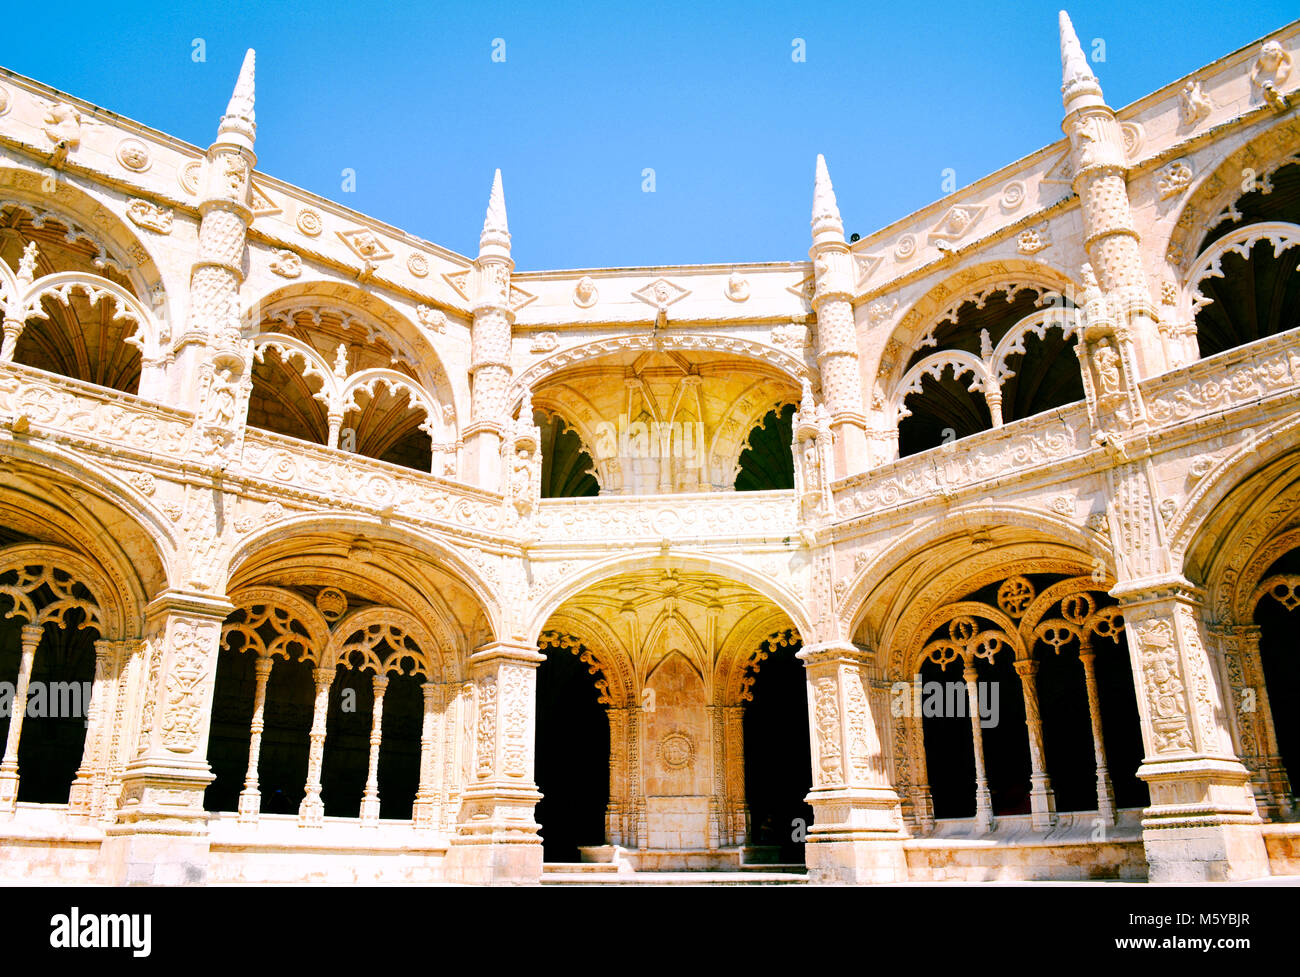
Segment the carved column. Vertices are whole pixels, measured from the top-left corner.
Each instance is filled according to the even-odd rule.
[[[978,691],[978,673],[972,661],[966,660],[963,669],[963,678],[966,686],[968,701],[968,711],[971,719],[975,775],[975,792],[976,806],[975,821],[977,829],[982,832],[990,832],[994,826],[991,797],[985,765]]]
[[[1099,814],[1105,823],[1114,824],[1116,820],[1112,783],[1108,771],[1103,738],[1099,700],[1095,670],[1095,653],[1085,641],[1079,655],[1083,668],[1088,702],[1096,772],[1098,807]]]
[[[1061,127],[1069,139],[1073,176],[1072,187],[1079,196],[1084,228],[1084,244],[1103,291],[1124,325],[1133,328],[1138,376],[1147,377],[1163,372],[1166,366],[1155,306],[1149,294],[1139,237],[1131,211],[1126,182],[1128,163],[1122,130],[1114,112],[1106,105],[1099,82],[1091,69],[1067,15],[1061,11],[1060,24],[1064,117]]]
[[[912,796],[915,822],[920,830],[924,832],[932,831],[934,827],[933,799],[928,779],[928,770],[924,740],[923,720],[916,710],[908,709],[903,717],[899,717],[897,721],[904,723],[906,740],[915,769],[915,782],[912,786]],[[919,689],[923,680],[918,672],[914,679],[913,689]]]
[[[256,164],[254,104],[254,52],[248,51],[225,116],[221,120],[216,141],[209,148],[202,172],[198,256],[192,267],[186,321],[176,340],[170,397],[174,404],[195,411],[202,439],[197,447],[219,458],[230,456],[240,442],[250,359],[242,334],[240,292],[244,277],[246,237],[252,221],[252,175]]]
[[[330,690],[336,674],[336,666],[318,667],[313,670],[314,686],[313,720],[309,735],[309,755],[304,797],[300,805],[299,822],[302,826],[319,826],[323,824],[324,808],[321,796],[322,785],[321,781]]]
[[[227,600],[200,594],[168,590],[146,607],[144,647],[145,662],[134,754],[123,770],[121,794],[115,823],[108,827],[100,855],[110,880],[116,883],[176,884],[204,881],[207,867],[207,815],[203,807],[203,793],[213,777],[206,758],[222,625],[232,606]]]
[[[725,781],[730,835],[728,845],[744,846],[749,840],[749,810],[747,802],[745,774],[743,718],[744,708],[740,705],[724,706],[725,761],[726,767]]]
[[[536,667],[546,658],[527,645],[498,642],[480,648],[468,661],[476,697],[473,776],[462,797],[459,819],[448,856],[448,875],[461,881],[490,884],[532,882],[540,877],[542,862],[541,842],[533,811],[540,796],[534,781],[534,754],[536,711]]]
[[[239,795],[238,810],[240,822],[254,824],[258,821],[260,810],[260,797],[258,769],[262,734],[264,730],[264,717],[267,686],[274,663],[273,656],[257,657],[254,665],[255,673],[254,705],[250,728],[249,757],[244,788]]]
[[[510,300],[510,275],[513,265],[500,170],[495,175],[480,241],[480,252],[470,276],[473,320],[471,331],[471,418],[465,429],[465,480],[495,492],[503,487],[502,446],[508,420],[506,399],[511,378],[510,354],[513,313]]]
[[[376,674],[372,680],[373,691],[372,720],[369,742],[367,777],[360,808],[360,817],[363,825],[376,826],[379,817],[380,803],[378,784],[378,768],[382,739],[383,702],[388,680],[385,674]]]
[[[1217,634],[1227,665],[1231,687],[1231,711],[1236,721],[1241,759],[1252,775],[1251,783],[1261,817],[1268,820],[1293,814],[1290,780],[1281,759],[1260,654],[1260,628],[1252,625],[1231,628]]]
[[[1037,662],[1031,659],[1015,661],[1014,668],[1020,678],[1025,707],[1031,767],[1031,787],[1030,796],[1033,826],[1035,830],[1046,831],[1056,823],[1055,799],[1046,768],[1045,751],[1036,685]],[[971,715],[978,716],[978,710]]]
[[[813,787],[806,800],[814,808],[814,824],[808,833],[805,859],[813,881],[862,883],[906,880],[906,862],[901,843],[904,836],[899,797],[888,780],[881,741],[868,696],[870,653],[846,642],[807,647],[796,655],[805,663],[808,686]]]
[[[605,709],[609,726],[609,794],[606,816],[605,840],[607,844],[625,846],[627,842],[625,823],[627,811],[627,800],[626,796],[628,780],[626,770],[627,760],[628,716],[629,708],[610,705]]]
[[[109,718],[118,653],[121,642],[102,639],[95,642],[95,667],[90,701],[87,708],[86,729],[82,758],[69,794],[69,813],[82,817],[97,816],[101,813],[109,759],[107,747]]]
[[[846,241],[835,196],[824,159],[819,154],[817,162],[812,219],[812,246],[810,250],[814,273],[814,290],[812,304],[817,316],[817,358],[833,441],[835,479],[866,470],[870,462],[867,454],[866,419],[862,401],[863,380],[859,365],[856,328],[852,305],[854,286],[853,259]]]
[[[441,766],[437,761],[435,745],[440,739],[438,735],[439,720],[445,716],[444,687],[426,680],[421,687],[423,704],[420,747],[419,780],[412,813],[413,822],[417,828],[425,829],[434,827],[438,822],[438,800],[441,793],[440,786],[437,782]]]
[[[21,657],[12,704],[3,759],[0,763],[0,813],[13,813],[16,807],[19,784],[19,772],[18,753],[27,704],[27,696],[34,656],[43,634],[43,626],[28,624],[21,627]]]
[[[1249,772],[1233,753],[1219,681],[1205,649],[1200,592],[1185,580],[1172,575],[1120,584],[1112,592],[1123,610],[1141,721],[1145,756],[1137,774],[1150,786],[1151,803],[1142,822],[1151,881],[1207,881],[1249,878],[1270,874],[1255,804],[1248,787]]]

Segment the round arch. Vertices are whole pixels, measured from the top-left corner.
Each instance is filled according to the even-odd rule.
[[[813,630],[802,603],[794,593],[774,583],[771,579],[731,558],[687,553],[673,553],[666,556],[657,554],[619,555],[600,560],[541,594],[534,604],[526,629],[528,644],[534,644],[550,617],[570,599],[603,580],[632,572],[673,569],[713,574],[747,586],[782,610],[802,635],[813,635]]]
[[[869,597],[912,558],[922,552],[942,544],[935,541],[942,536],[959,549],[958,557],[969,557],[971,534],[997,527],[1023,531],[1024,535],[1051,542],[1062,549],[1101,562],[1110,580],[1116,571],[1108,535],[1084,527],[1054,513],[1013,506],[981,506],[963,509],[936,517],[910,530],[894,540],[881,552],[868,560],[852,579],[839,605],[845,632],[853,636],[863,627],[869,608]]]

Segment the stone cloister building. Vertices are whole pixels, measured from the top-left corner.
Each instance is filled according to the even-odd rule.
[[[1290,25],[1116,112],[1062,14],[1063,139],[877,232],[848,240],[825,160],[816,159],[808,262],[540,272],[514,268],[501,173],[492,182],[478,255],[461,256],[257,171],[252,51],[206,152],[7,71],[0,79],[0,673],[0,873],[5,879],[124,882],[539,880],[545,863],[592,862],[623,872],[804,863],[812,881],[1059,878],[1237,879],[1300,872],[1300,658],[1290,635],[1300,622],[1300,24]]]

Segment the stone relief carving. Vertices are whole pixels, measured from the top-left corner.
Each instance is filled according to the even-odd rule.
[[[1275,112],[1285,111],[1289,106],[1289,101],[1279,90],[1284,86],[1289,77],[1292,65],[1291,55],[1283,49],[1278,41],[1269,41],[1263,45],[1250,73],[1252,88]]]
[[[314,210],[303,206],[297,213],[296,224],[300,232],[308,236],[313,237],[320,235],[323,229],[323,222],[321,216]]]
[[[148,170],[151,164],[151,159],[147,147],[142,141],[132,138],[127,138],[119,142],[116,152],[116,158],[123,167],[134,172],[143,172]]]
[[[287,250],[275,250],[272,259],[269,264],[270,270],[281,277],[288,278],[296,278],[300,276],[302,271],[302,262],[300,257],[294,252]]]
[[[1196,79],[1191,79],[1185,84],[1180,96],[1180,117],[1182,125],[1188,128],[1195,128],[1200,122],[1209,117],[1213,110],[1213,104],[1203,90],[1200,81]]]
[[[127,216],[137,225],[160,234],[171,234],[173,220],[173,214],[170,208],[165,208],[141,199],[131,199],[127,209]]]

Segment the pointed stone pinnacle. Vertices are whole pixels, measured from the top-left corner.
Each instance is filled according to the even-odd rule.
[[[1067,104],[1078,95],[1086,93],[1101,96],[1101,90],[1098,81],[1087,60],[1067,12],[1063,10],[1059,14],[1059,24],[1062,73],[1062,89],[1063,101]]]
[[[501,172],[498,167],[495,172],[484,223],[484,230],[497,230],[503,232],[508,232],[507,218],[503,190]]]
[[[817,158],[811,226],[814,245],[829,240],[843,241],[843,227],[835,195],[824,156],[819,154]]]
[[[510,240],[501,173],[500,169],[496,169],[491,190],[483,227],[480,237],[480,256],[494,254],[508,258],[510,249]]]
[[[235,87],[226,112],[226,118],[236,118],[245,120],[252,125],[255,121],[254,107],[255,95],[255,50],[250,48],[246,53]]]
[[[814,221],[819,217],[832,217],[838,220],[840,216],[835,195],[824,156],[818,153],[816,164],[816,169],[813,208],[812,214]]]

